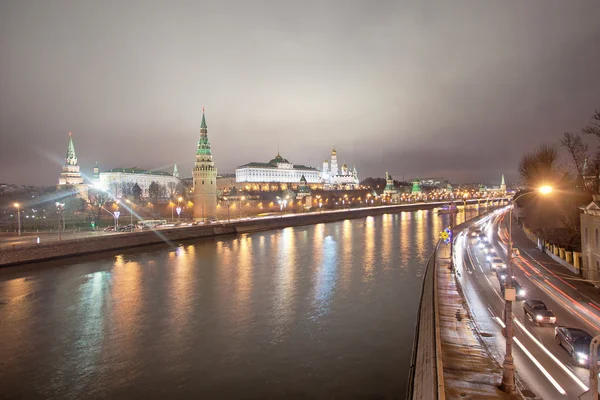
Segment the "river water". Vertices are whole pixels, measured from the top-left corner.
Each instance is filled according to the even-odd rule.
[[[393,214],[257,233],[189,241],[0,269],[0,398],[43,398],[66,399],[99,398],[196,398],[200,399],[319,398],[404,398],[423,271],[440,231],[448,224],[448,217],[431,210]],[[457,214],[458,223],[464,219],[464,213]]]

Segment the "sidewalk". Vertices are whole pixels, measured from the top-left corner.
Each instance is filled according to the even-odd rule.
[[[578,300],[590,303],[596,308],[600,309],[600,291],[591,284],[577,279],[582,279],[582,277],[573,273],[563,266],[554,261],[551,257],[544,253],[538,248],[536,243],[532,242],[517,223],[513,220],[512,234],[513,244],[522,250],[522,256],[529,256],[564,280],[576,290],[579,294]],[[506,225],[507,221],[505,219],[504,224],[508,232],[508,228]]]
[[[442,244],[436,253],[436,264],[437,284],[439,300],[439,313],[445,394],[447,399],[515,399],[521,397],[511,396],[497,388],[503,375],[500,366],[496,364],[484,345],[482,339],[474,328],[475,324],[471,317],[462,294],[458,291],[454,274],[449,269],[449,259],[450,255],[449,246]]]

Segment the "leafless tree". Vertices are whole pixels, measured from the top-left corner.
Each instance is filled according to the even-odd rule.
[[[565,132],[563,136],[560,140],[561,146],[566,148],[575,168],[577,186],[582,187],[587,191],[587,185],[584,184],[584,180],[583,176],[587,173],[584,169],[586,165],[586,161],[589,155],[588,152],[588,145],[584,143],[581,135],[568,132]]]
[[[594,135],[600,138],[600,110],[596,110],[593,116],[592,115],[592,120],[590,124],[585,128],[582,130],[584,133]]]
[[[519,171],[526,184],[531,187],[535,187],[544,184],[550,184],[560,179],[560,172],[557,165],[558,159],[558,152],[555,147],[546,145],[544,144],[532,152],[525,155],[522,159],[519,165]]]
[[[170,200],[175,199],[175,198],[177,195],[177,191],[178,187],[177,183],[173,182],[168,182],[166,186],[167,195]]]

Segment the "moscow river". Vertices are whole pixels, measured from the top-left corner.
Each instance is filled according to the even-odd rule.
[[[385,215],[295,228],[167,244],[0,269],[0,398],[41,398],[64,399],[101,398],[196,398],[200,399],[321,398],[404,398],[409,371],[422,274],[439,234],[448,224],[448,216],[429,210]],[[457,222],[464,220],[464,213],[457,214]]]

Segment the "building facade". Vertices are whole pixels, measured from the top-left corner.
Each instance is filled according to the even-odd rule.
[[[153,181],[168,189],[173,190],[179,185],[181,181],[175,174],[176,170],[172,173],[161,171],[149,171],[134,167],[132,168],[115,168],[99,173],[98,183],[101,189],[109,191],[113,195],[117,197],[123,194],[123,189],[125,185],[136,184],[141,188],[142,198],[146,199],[150,197],[149,188]]]
[[[581,238],[582,260],[583,264],[582,273],[583,278],[594,281],[600,280],[600,195],[594,195],[591,203],[582,208],[582,212],[580,216],[581,232]]]
[[[69,132],[69,137],[67,153],[65,159],[65,164],[62,169],[59,179],[59,185],[83,185],[83,179],[80,171],[80,167],[78,164],[71,132]]]
[[[217,169],[214,163],[211,150],[211,146],[207,134],[207,127],[203,108],[202,120],[200,129],[200,133],[194,167],[192,171],[193,177],[194,209],[194,219],[203,221],[217,219]]]
[[[330,161],[326,160],[323,163],[323,167],[320,176],[321,183],[324,185],[324,189],[329,190],[336,190],[340,189],[345,190],[350,190],[355,189],[359,186],[359,182],[356,167],[353,167],[351,172],[345,162],[339,170],[338,166],[337,153],[334,147],[331,153]]]
[[[303,175],[308,185],[316,185],[321,184],[320,173],[316,168],[303,165],[297,165],[292,163],[279,154],[267,163],[257,162],[252,162],[239,166],[235,172],[236,183],[246,184],[247,189],[265,191],[274,190],[286,190],[287,186],[298,185]]]

